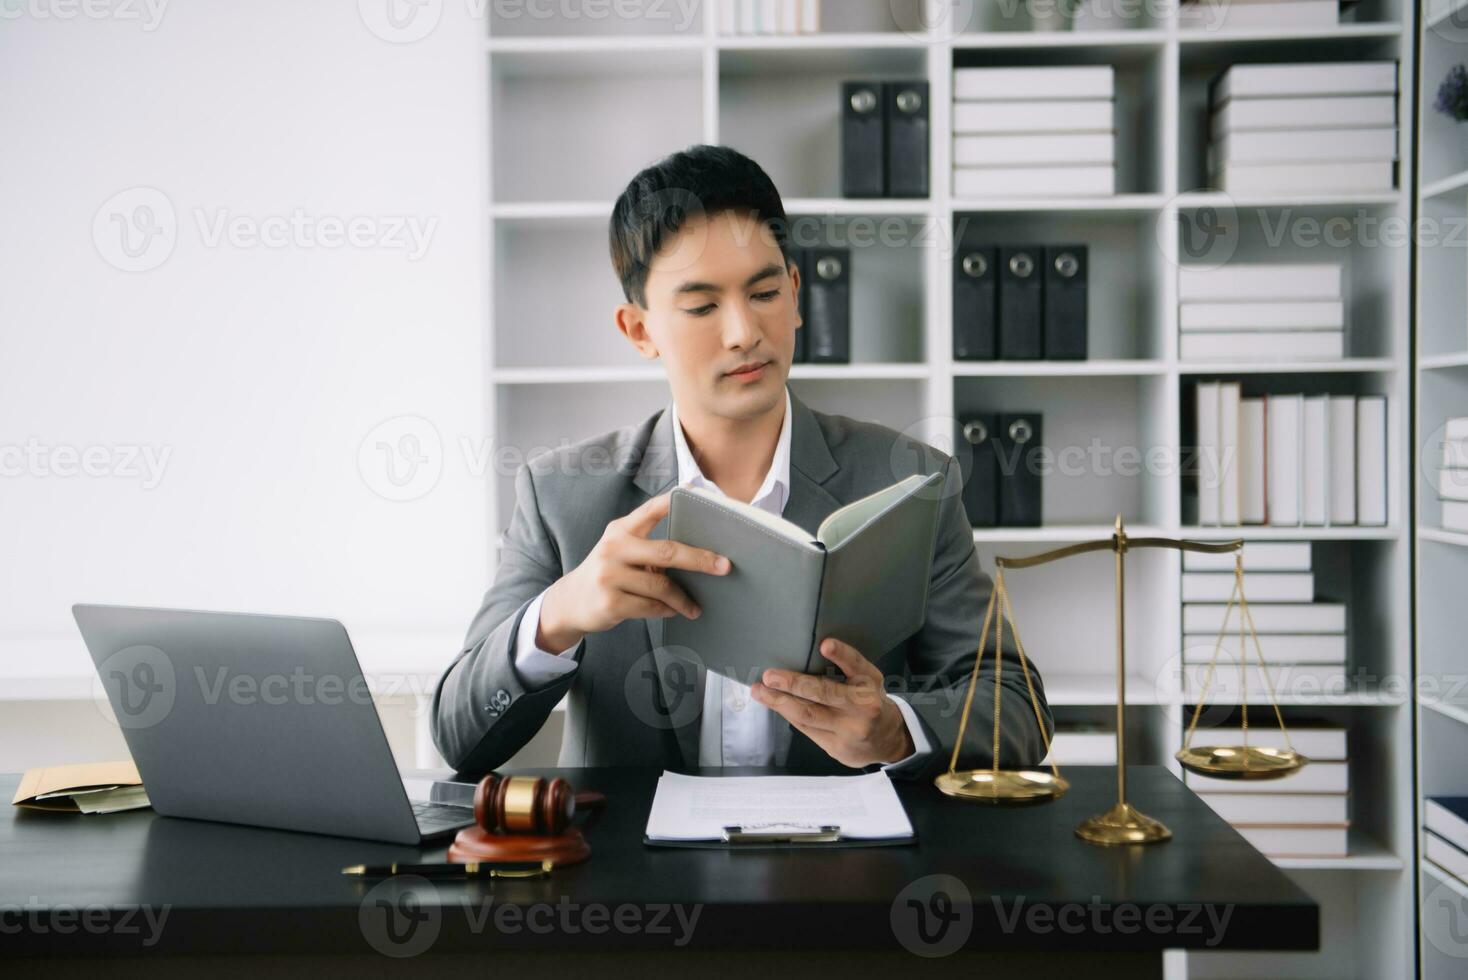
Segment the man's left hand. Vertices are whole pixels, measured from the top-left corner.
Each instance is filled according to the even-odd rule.
[[[842,670],[846,681],[780,669],[768,669],[751,689],[753,698],[782,716],[838,762],[857,769],[871,764],[898,762],[912,754],[915,749],[902,712],[884,690],[884,678],[878,668],[853,647],[829,636],[820,643],[820,654]]]

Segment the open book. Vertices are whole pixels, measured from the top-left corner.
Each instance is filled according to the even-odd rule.
[[[924,619],[938,519],[941,473],[913,476],[834,511],[821,523],[814,538],[797,524],[706,488],[674,488],[670,503],[669,538],[727,556],[733,565],[728,575],[718,576],[668,569],[668,573],[702,609],[698,619],[675,616],[664,620],[664,642],[671,652],[747,685],[753,683],[767,667],[818,674],[831,664],[819,655],[819,642],[829,635],[845,641],[873,661],[921,628]]]

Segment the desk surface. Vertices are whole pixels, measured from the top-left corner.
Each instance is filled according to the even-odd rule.
[[[338,874],[346,864],[442,859],[445,846],[424,849],[159,817],[150,810],[97,816],[37,813],[8,806],[0,825],[0,942],[7,953],[272,952],[393,953],[427,941],[422,951],[462,952],[488,948],[621,949],[672,948],[891,949],[958,940],[968,949],[1153,951],[1168,948],[1315,949],[1319,939],[1319,906],[1163,767],[1129,767],[1131,802],[1173,829],[1172,841],[1144,847],[1102,848],[1075,838],[1073,826],[1115,801],[1112,769],[1070,767],[1071,792],[1052,805],[999,809],[950,799],[926,782],[896,784],[920,840],[914,845],[802,852],[648,848],[641,840],[658,772],[638,769],[536,770],[566,776],[578,788],[605,791],[609,806],[587,833],[594,856],[545,880],[429,883],[419,879],[362,882]],[[0,789],[12,796],[18,777],[2,776]]]

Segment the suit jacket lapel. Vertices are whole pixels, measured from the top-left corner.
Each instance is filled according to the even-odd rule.
[[[790,490],[782,516],[814,535],[821,521],[840,505],[838,500],[822,485],[839,469],[816,418],[809,408],[791,392]],[[676,486],[679,478],[670,411],[666,408],[655,422],[633,482],[648,499]],[[676,704],[680,693],[671,689],[678,674],[672,666],[674,658],[663,649],[663,619],[644,619],[666,706]],[[817,770],[830,767],[831,761],[825,752],[798,731],[793,731],[787,766],[798,769]],[[675,735],[685,768],[698,766],[701,711],[688,722],[675,728]],[[708,674],[701,666],[697,671],[695,691],[680,696],[695,696],[702,705]],[[667,539],[669,521],[664,517],[649,534],[649,539]]]

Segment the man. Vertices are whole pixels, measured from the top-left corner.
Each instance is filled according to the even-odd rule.
[[[609,228],[612,261],[627,300],[614,309],[616,326],[643,357],[663,363],[673,396],[668,408],[641,422],[534,458],[517,472],[515,512],[502,540],[500,567],[458,657],[439,681],[433,708],[434,741],[450,765],[475,777],[504,763],[538,731],[557,701],[568,699],[561,765],[647,765],[683,771],[700,766],[765,765],[803,773],[830,773],[882,767],[895,776],[922,777],[944,770],[951,755],[991,586],[980,567],[962,504],[958,461],[883,426],[812,411],[785,388],[794,348],[800,275],[785,250],[788,225],[779,193],[757,163],[727,147],[696,146],[666,158],[635,176],[614,205]],[[779,515],[813,532],[828,513],[916,472],[944,474],[925,623],[919,632],[892,650],[860,650],[824,637],[819,651],[843,678],[767,670],[749,685],[686,665],[661,647],[663,619],[700,614],[692,599],[664,573],[670,567],[708,575],[728,574],[728,559],[666,539],[670,491],[674,485],[708,487]],[[1014,650],[1006,644],[1000,762],[1007,767],[1037,764],[1045,753],[1043,739]],[[993,657],[987,656],[961,761],[967,766],[988,765],[992,755]],[[760,644],[759,610],[749,610],[749,644]],[[1052,723],[1033,670],[1047,732]]]

